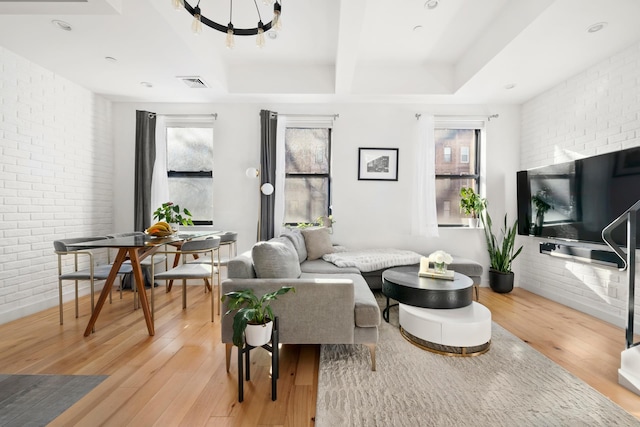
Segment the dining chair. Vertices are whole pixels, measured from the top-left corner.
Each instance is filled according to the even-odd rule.
[[[179,249],[172,251],[158,251],[151,256],[152,280],[182,280],[182,295],[183,309],[186,309],[187,291],[187,280],[194,279],[208,279],[212,286],[209,290],[211,294],[211,321],[214,322],[214,291],[213,287],[214,279],[214,275],[219,274],[219,269],[205,259],[214,259],[219,255],[220,237],[214,236],[201,240],[192,240],[184,242]],[[168,255],[171,254],[180,255],[182,260],[181,264],[164,272],[156,273],[154,258],[157,255]],[[153,317],[155,308],[154,295],[154,288],[152,285],[151,290],[151,311]],[[198,256],[198,259],[193,262],[186,262],[187,255]],[[205,283],[205,293],[208,289]]]
[[[58,257],[58,284],[59,296],[60,324],[63,325],[63,288],[62,283],[66,280],[72,280],[75,284],[75,317],[79,318],[78,293],[78,281],[90,281],[91,312],[93,313],[94,305],[94,285],[95,281],[106,280],[111,270],[111,265],[107,264],[100,265],[96,265],[93,252],[85,248],[67,245],[91,241],[107,239],[105,236],[94,236],[92,237],[84,237],[64,239],[54,241],[54,251]],[[80,258],[88,257],[88,267],[80,269],[80,265],[84,264]],[[65,257],[73,256],[73,269],[71,270],[69,266],[70,262],[65,261]]]

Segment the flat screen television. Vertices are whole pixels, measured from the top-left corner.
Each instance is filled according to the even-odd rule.
[[[574,241],[604,244],[601,235],[602,229],[623,213],[640,199],[640,147],[615,152],[523,171],[517,172],[518,234],[523,235],[530,235]],[[626,247],[626,226],[620,225],[612,235],[616,243]],[[640,249],[640,227],[638,227],[637,245]]]

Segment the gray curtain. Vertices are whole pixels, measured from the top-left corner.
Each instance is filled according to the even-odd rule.
[[[260,110],[261,134],[261,153],[260,184],[269,183],[275,186],[276,146],[277,113],[265,110]],[[274,194],[267,196],[260,192],[261,199],[260,208],[259,240],[264,241],[274,237],[274,213],[275,199]]]
[[[155,148],[156,114],[151,112],[136,110],[136,117],[135,165],[135,185],[134,208],[134,231],[143,231],[150,226],[151,217],[153,210],[151,203],[151,186],[153,170],[156,155]]]

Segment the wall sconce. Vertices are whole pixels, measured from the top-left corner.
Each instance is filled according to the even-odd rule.
[[[270,183],[264,183],[260,188],[261,193],[267,196],[273,194],[274,190],[274,186]],[[259,170],[255,168],[247,168],[245,172],[245,175],[249,178],[257,178],[259,175]]]

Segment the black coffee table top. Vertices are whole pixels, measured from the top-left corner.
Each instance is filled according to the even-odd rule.
[[[406,266],[404,267],[397,267],[385,270],[382,275],[383,283],[382,291],[385,296],[401,303],[418,307],[440,309],[451,309],[464,307],[473,303],[473,281],[465,275],[455,272],[453,280],[448,280],[422,277],[418,276],[419,266]]]

